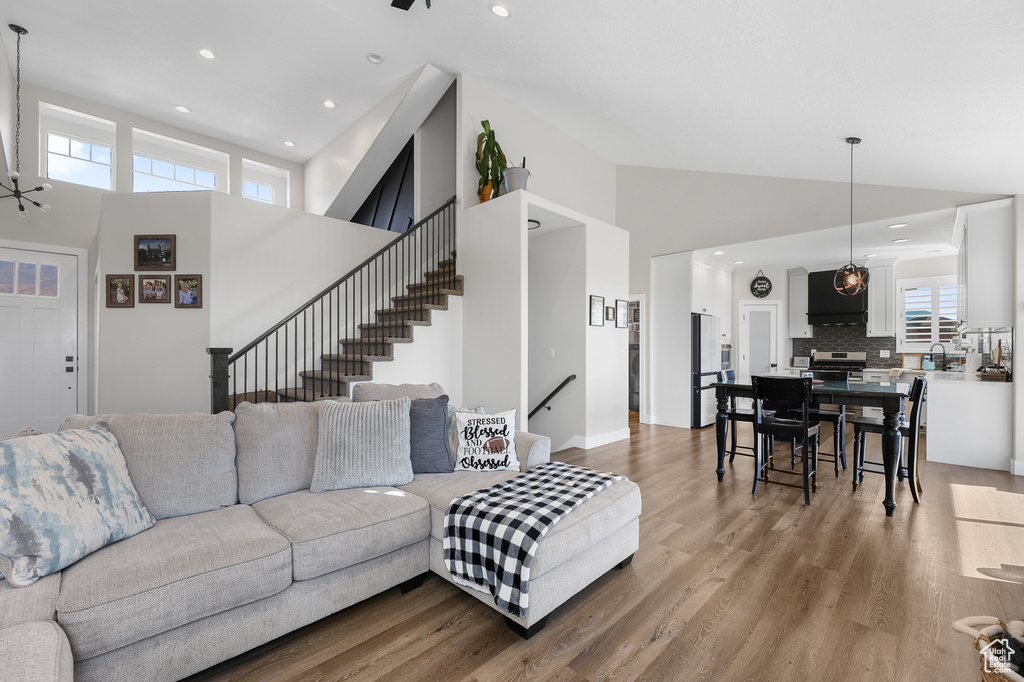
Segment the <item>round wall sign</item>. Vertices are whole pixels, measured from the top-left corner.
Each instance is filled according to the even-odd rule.
[[[751,293],[757,298],[765,298],[772,292],[772,284],[769,278],[767,278],[760,269],[757,276],[751,281],[750,288]]]

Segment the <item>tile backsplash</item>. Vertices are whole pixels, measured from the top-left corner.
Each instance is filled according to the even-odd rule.
[[[857,324],[853,325],[814,325],[812,339],[798,338],[792,340],[794,356],[810,356],[812,350],[838,352],[846,351],[853,352],[863,351],[867,353],[867,366],[871,368],[888,369],[902,366],[902,356],[896,353],[896,337],[866,337],[866,324]],[[890,358],[880,358],[879,353],[883,350],[889,350]]]

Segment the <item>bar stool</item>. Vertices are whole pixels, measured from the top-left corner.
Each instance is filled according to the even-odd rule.
[[[736,396],[732,396],[725,414],[727,419],[727,428],[730,438],[730,447],[724,451],[729,454],[729,463],[733,462],[736,455],[754,456],[756,446],[743,446],[737,444],[736,424],[740,422],[753,424],[755,416],[754,409],[738,408]],[[735,370],[719,370],[718,375],[718,382],[735,381]],[[739,452],[739,449],[749,450],[750,452]]]
[[[834,445],[832,453],[819,452],[819,456],[824,456],[825,460],[834,462],[834,475],[838,478],[840,461],[843,469],[847,469],[845,446],[845,437],[847,418],[845,405],[823,407],[820,403],[812,403],[810,410],[810,417],[818,421],[831,423],[833,427]],[[849,371],[813,370],[814,378],[826,381],[834,381],[849,382]]]
[[[758,481],[769,482],[770,472],[801,475],[806,506],[810,504],[810,493],[816,490],[816,475],[819,423],[809,418],[812,395],[812,379],[807,377],[754,376],[752,382],[755,399],[754,409],[755,413],[754,427],[755,439],[755,475],[752,493],[756,495]],[[776,437],[789,439],[793,442],[800,441],[802,472],[775,469],[772,459],[768,454],[768,442]],[[766,401],[780,407],[776,415],[765,415],[761,405]],[[783,419],[777,415],[783,413],[781,406],[785,407],[786,413],[800,415],[795,419]]]
[[[919,493],[923,493],[917,469],[917,464],[921,411],[926,398],[927,379],[921,377],[916,377],[910,391],[909,399],[912,404],[909,420],[904,416],[898,428],[900,436],[900,457],[898,471],[899,478],[902,482],[904,476],[910,479],[911,492],[915,502],[920,502]],[[854,453],[853,488],[863,481],[864,472],[884,474],[884,468],[868,468],[884,466],[881,462],[865,461],[866,433],[882,434],[884,430],[883,420],[863,417],[849,420],[854,426]],[[903,447],[905,441],[907,446]]]

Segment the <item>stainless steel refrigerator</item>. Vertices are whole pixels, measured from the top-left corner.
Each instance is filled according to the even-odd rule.
[[[691,428],[700,428],[714,423],[717,410],[715,391],[711,384],[715,382],[721,366],[720,320],[712,316],[693,313],[692,317],[691,342]]]

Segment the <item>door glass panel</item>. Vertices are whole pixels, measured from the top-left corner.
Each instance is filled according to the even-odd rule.
[[[34,263],[18,263],[18,294],[23,295],[36,295],[36,277],[37,265]]]
[[[0,260],[0,294],[13,294],[15,290],[14,281],[15,283],[15,261],[10,261]]]
[[[57,265],[48,265],[44,264],[40,266],[39,291],[39,296],[58,297],[58,287],[59,273]]]

